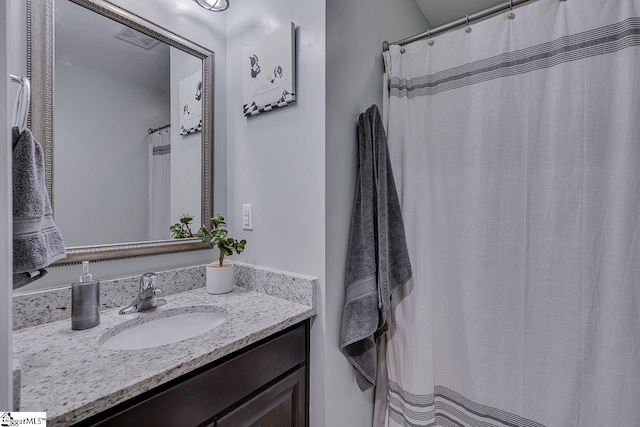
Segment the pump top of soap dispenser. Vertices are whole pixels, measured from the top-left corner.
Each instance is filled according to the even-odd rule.
[[[82,264],[83,269],[83,273],[79,278],[79,282],[81,283],[85,283],[93,281],[91,272],[90,274],[89,271],[89,261],[83,261]]]

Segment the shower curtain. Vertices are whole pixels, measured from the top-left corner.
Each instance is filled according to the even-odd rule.
[[[171,128],[165,128],[150,135],[149,156],[149,208],[150,230],[150,239],[155,240],[170,239],[170,214],[171,160],[170,150],[171,146]]]
[[[385,57],[389,80],[388,141],[405,222],[414,275],[413,282],[394,296],[386,355],[387,383],[381,402],[390,426],[640,427],[640,17],[640,0],[540,0],[514,11],[515,19],[502,15],[435,38],[432,47],[426,40],[403,47],[393,45]]]

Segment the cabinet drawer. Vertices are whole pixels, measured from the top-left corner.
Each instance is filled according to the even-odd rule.
[[[145,425],[157,427],[166,426],[198,426],[258,389],[305,362],[306,336],[305,324],[298,327],[239,355],[191,377],[185,376],[183,381],[173,386],[132,405],[126,402],[114,409],[116,413],[100,420],[91,420],[87,425],[104,426]]]
[[[305,370],[301,368],[231,412],[218,420],[213,426],[218,427],[300,427],[305,426]]]

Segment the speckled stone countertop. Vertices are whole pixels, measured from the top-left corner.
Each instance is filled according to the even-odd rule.
[[[118,308],[101,311],[101,325],[85,331],[72,331],[68,319],[28,328],[14,332],[14,351],[21,367],[20,411],[47,411],[48,426],[70,425],[187,373],[315,315],[315,307],[274,297],[263,293],[236,287],[233,292],[221,295],[211,295],[203,288],[167,296],[168,304],[150,313],[140,313],[124,316],[118,314]],[[214,306],[227,312],[227,319],[219,326],[199,336],[175,343],[141,350],[121,351],[103,349],[99,344],[100,337],[109,330],[125,322],[170,310],[190,311],[197,306]]]

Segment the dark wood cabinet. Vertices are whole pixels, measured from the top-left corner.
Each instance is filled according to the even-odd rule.
[[[265,339],[233,354],[105,411],[76,425],[79,426],[139,426],[230,427],[234,426],[277,427],[308,427],[309,331],[309,320]]]
[[[221,418],[212,426],[216,427],[292,427],[305,425],[305,369],[299,369],[293,373]]]

